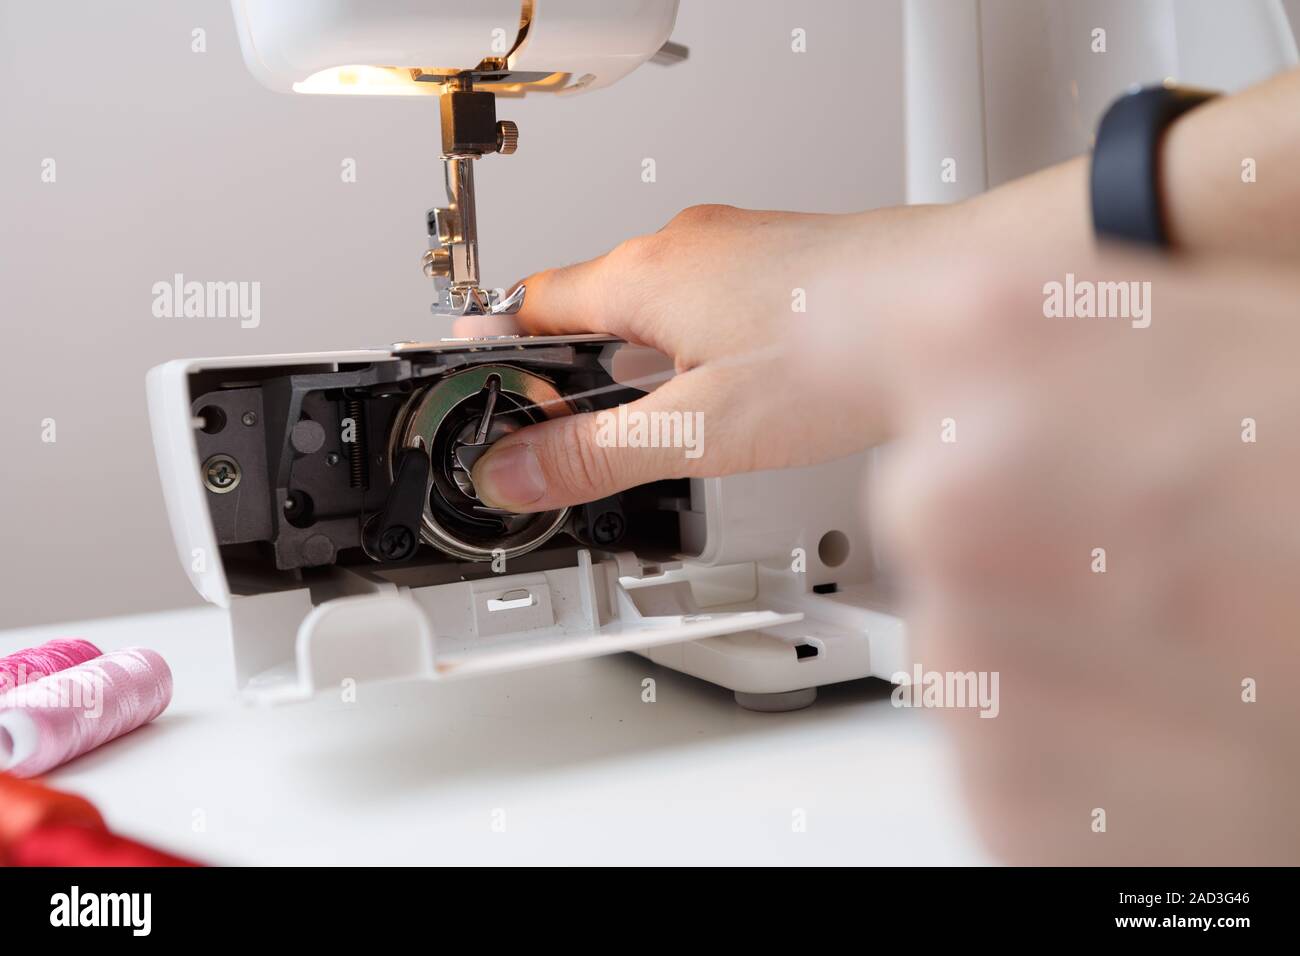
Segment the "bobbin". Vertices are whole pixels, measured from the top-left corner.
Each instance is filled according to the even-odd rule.
[[[391,432],[388,458],[391,468],[404,448],[423,448],[431,458],[431,481],[421,529],[421,539],[447,554],[469,560],[508,559],[534,550],[562,529],[569,516],[568,508],[522,515],[485,505],[478,497],[470,476],[474,464],[493,443],[525,426],[574,413],[574,409],[550,381],[536,373],[505,364],[483,364],[445,375],[432,385],[413,396],[398,417]]]

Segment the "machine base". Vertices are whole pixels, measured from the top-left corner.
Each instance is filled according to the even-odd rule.
[[[764,713],[781,713],[803,709],[812,705],[817,697],[817,687],[811,687],[780,693],[748,693],[740,691],[734,692],[735,701],[738,705],[747,710]]]

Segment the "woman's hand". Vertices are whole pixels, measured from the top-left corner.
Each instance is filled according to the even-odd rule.
[[[876,524],[904,582],[914,652],[927,671],[999,673],[999,715],[987,721],[961,709],[942,712],[953,727],[978,822],[1000,855],[1019,862],[1193,863],[1294,862],[1300,852],[1290,821],[1300,790],[1294,731],[1299,726],[1300,510],[1294,488],[1300,469],[1300,410],[1295,383],[1300,360],[1299,283],[1284,272],[1127,256],[1100,264],[1075,243],[1034,255],[938,258],[950,210],[889,211],[860,217],[803,217],[705,207],[599,260],[535,277],[522,322],[531,333],[605,331],[658,348],[673,358],[683,373],[634,405],[639,408],[705,411],[706,454],[693,461],[676,449],[608,449],[595,444],[591,419],[579,415],[523,430],[493,449],[506,473],[474,478],[497,501],[532,509],[580,501],[663,476],[718,473],[814,462],[890,438],[876,492]],[[1055,318],[1044,313],[1046,284],[1137,283],[1143,316]],[[789,311],[793,288],[806,289],[808,312]]]
[[[944,288],[914,289],[905,331],[894,337],[890,358],[907,372],[894,381],[893,443],[883,454],[874,524],[906,587],[905,615],[914,652],[927,672],[1000,674],[997,719],[981,719],[968,709],[940,711],[954,733],[976,819],[998,855],[1013,862],[1064,864],[1294,864],[1300,857],[1294,809],[1300,799],[1300,643],[1300,496],[1300,407],[1296,383],[1300,363],[1299,282],[1292,271],[1200,262],[1191,268],[1139,257],[1112,260],[1096,270],[1077,269],[1075,282],[1148,282],[1145,328],[1126,318],[1045,317],[1043,284],[1065,280],[1070,258],[959,270]],[[831,356],[827,374],[848,370]]]
[[[673,361],[679,374],[628,407],[629,412],[700,413],[704,436],[700,457],[687,458],[682,449],[602,447],[595,413],[559,418],[521,430],[497,443],[474,467],[473,484],[485,502],[517,511],[540,511],[593,500],[642,483],[671,477],[710,476],[807,464],[853,453],[880,438],[883,406],[870,378],[837,379],[820,374],[809,342],[830,341],[862,326],[864,276],[881,272],[913,250],[928,253],[945,242],[945,224],[963,213],[955,207],[907,207],[854,215],[815,215],[742,210],[724,206],[687,208],[659,232],[629,240],[601,258],[529,277],[524,306],[515,319],[525,334],[606,333],[659,350]],[[457,334],[483,334],[483,320],[458,327]]]

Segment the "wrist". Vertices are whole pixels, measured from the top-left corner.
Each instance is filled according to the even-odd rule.
[[[1090,164],[1090,205],[1094,231],[1098,241],[1119,241],[1167,250],[1173,243],[1167,223],[1167,211],[1172,190],[1165,173],[1165,158],[1170,131],[1184,115],[1213,99],[1217,94],[1209,91],[1167,84],[1148,87],[1122,95],[1111,104],[1099,123]]]
[[[968,242],[977,249],[1017,255],[1049,248],[1082,252],[1091,250],[1093,244],[1089,201],[1087,157],[1078,157],[1009,182],[964,201]]]
[[[966,232],[977,220],[976,209],[964,202],[949,204],[925,204],[890,206],[847,215],[843,218],[854,257],[859,266],[864,256],[869,262],[913,260],[920,256],[959,255],[966,253],[968,246],[977,245]]]

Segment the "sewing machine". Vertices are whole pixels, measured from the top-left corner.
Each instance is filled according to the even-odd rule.
[[[477,499],[470,475],[474,461],[497,439],[544,417],[619,408],[672,374],[660,356],[599,335],[424,341],[416,318],[409,343],[347,352],[177,360],[149,372],[149,408],[164,492],[180,556],[200,594],[228,610],[239,687],[250,700],[296,700],[351,680],[449,679],[627,650],[730,689],[746,708],[784,711],[813,703],[819,685],[871,676],[889,680],[913,667],[905,635],[860,508],[873,454],[858,454],[817,467],[730,477],[657,482],[584,506],[525,516],[496,511]],[[678,0],[233,0],[240,41],[248,68],[269,88],[305,94],[437,96],[447,204],[426,213],[429,247],[423,258],[437,317],[509,316],[528,292],[487,287],[479,256],[473,168],[491,155],[515,153],[522,131],[498,114],[498,96],[569,96],[609,85],[648,61],[682,62],[689,51],[670,41]],[[1295,48],[1275,0],[1222,12],[1146,10],[1106,0],[1086,16],[1062,2],[1044,3],[1041,17],[993,0],[910,0],[905,6],[910,199],[949,202],[1084,148],[1099,109],[1128,83],[1158,79],[1183,63],[1167,43],[1147,67],[1129,47],[1108,62],[1090,58],[1087,29],[1092,17],[1166,40],[1189,12],[1256,45],[1263,73],[1295,61]],[[1056,52],[1028,110],[1007,75],[989,68],[992,47],[1029,50],[1063,29],[1085,32]],[[1043,124],[1067,102],[1067,123]]]

